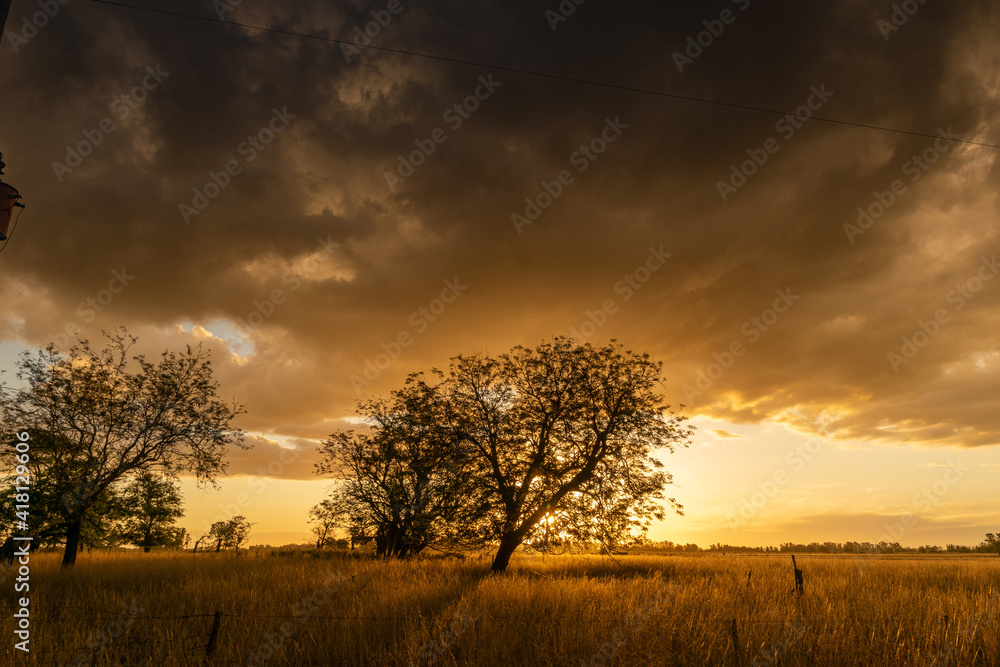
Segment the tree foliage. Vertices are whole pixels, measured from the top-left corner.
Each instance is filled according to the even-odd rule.
[[[10,430],[20,433],[27,433],[30,452],[28,461],[30,498],[26,533],[32,536],[32,547],[56,547],[64,543],[70,523],[76,509],[75,499],[85,492],[88,485],[84,468],[72,455],[72,444],[67,438],[33,428]],[[110,484],[101,494],[92,499],[89,510],[80,518],[78,539],[76,549],[113,547],[122,543],[116,528],[125,515],[119,492],[119,484]],[[0,483],[0,510],[7,516],[14,516],[14,487],[18,485],[16,476],[5,476]],[[0,445],[3,458],[12,454],[12,447]]]
[[[677,510],[681,509],[673,498],[664,498],[663,489],[673,480],[653,453],[687,445],[691,430],[683,426],[684,418],[670,411],[658,394],[661,367],[646,355],[627,351],[614,342],[606,346],[574,345],[570,339],[559,338],[531,349],[520,346],[496,359],[483,355],[456,357],[451,366],[455,427],[473,447],[480,496],[490,509],[483,525],[492,541],[499,543],[492,570],[504,571],[515,548],[546,525],[575,540],[595,540],[610,547],[643,535],[652,519],[664,517],[660,499]]]
[[[498,546],[492,569],[503,572],[513,551],[526,540],[535,543],[555,537],[562,543],[600,543],[611,549],[642,539],[651,521],[664,517],[664,504],[679,512],[681,507],[663,491],[672,480],[655,454],[686,445],[692,432],[677,413],[664,404],[658,392],[661,366],[644,354],[633,353],[614,342],[605,346],[575,345],[571,339],[561,337],[532,349],[518,347],[499,357],[472,355],[453,358],[448,376],[435,372],[433,384],[416,374],[387,400],[367,400],[359,406],[371,430],[363,434],[337,433],[324,443],[319,473],[331,473],[341,481],[332,499],[354,531],[373,532],[379,554],[405,556],[438,542],[474,542]]]
[[[334,535],[335,530],[345,525],[345,519],[344,512],[333,497],[328,497],[309,510],[309,521],[312,525],[311,530],[316,539],[315,544],[318,550],[335,543],[336,539]]]
[[[201,483],[214,481],[215,476],[225,471],[225,455],[229,444],[244,447],[243,433],[231,424],[242,408],[219,399],[207,353],[200,346],[180,352],[165,351],[156,363],[130,352],[137,339],[122,330],[106,335],[107,345],[97,352],[85,340],[72,347],[67,358],[60,356],[52,345],[34,357],[25,353],[18,362],[18,378],[27,383],[27,389],[11,390],[4,386],[0,398],[3,435],[26,429],[32,436],[32,476],[41,492],[33,502],[33,512],[42,514],[38,521],[41,527],[65,541],[63,567],[72,567],[88,523],[103,520],[103,503],[109,503],[118,484],[128,476],[150,470],[173,476],[183,472],[193,473]],[[7,460],[13,453],[12,438],[4,437],[0,457]]]
[[[122,495],[122,503],[127,510],[120,532],[122,539],[125,543],[141,547],[148,553],[153,547],[175,547],[184,540],[185,529],[174,526],[175,521],[183,516],[182,499],[178,485],[174,481],[147,471],[142,471],[132,479],[124,489]]]
[[[359,433],[352,430],[331,435],[319,449],[323,457],[317,468],[318,474],[331,474],[339,480],[322,513],[347,530],[353,539],[374,538],[377,555],[403,557],[419,553],[428,546],[443,539],[455,527],[462,524],[455,520],[465,513],[468,485],[464,472],[466,463],[460,454],[461,435],[449,426],[448,405],[442,398],[439,383],[428,383],[421,373],[409,376],[403,389],[392,392],[389,400],[375,399],[360,402],[359,409],[369,427],[367,432]]]
[[[215,551],[219,552],[223,549],[233,549],[238,551],[240,546],[248,540],[253,525],[242,514],[225,521],[218,521],[212,524],[207,537],[215,543]]]

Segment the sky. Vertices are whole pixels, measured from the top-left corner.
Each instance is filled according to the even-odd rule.
[[[0,366],[11,381],[19,351],[100,338],[102,330],[125,325],[148,354],[200,343],[210,350],[221,394],[247,406],[239,422],[256,447],[229,453],[230,471],[216,491],[183,481],[189,532],[239,512],[255,523],[252,543],[284,544],[308,540],[307,510],[322,499],[329,482],[312,474],[318,443],[350,424],[358,398],[388,394],[411,372],[445,367],[457,353],[500,352],[564,335],[600,345],[613,338],[664,363],[664,396],[699,428],[691,447],[662,455],[686,512],[651,527],[655,540],[756,545],[843,540],[975,544],[1000,527],[995,491],[1000,478],[1000,299],[997,179],[1000,174],[1000,6],[985,0],[688,3],[514,2],[276,2],[127,0],[162,13],[85,0],[63,3],[16,1],[0,49],[0,151],[27,207],[0,259]]]

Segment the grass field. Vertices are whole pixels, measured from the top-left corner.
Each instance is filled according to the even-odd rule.
[[[797,556],[805,581],[805,595],[794,594],[791,561],[787,555],[693,555],[601,557],[516,556],[507,576],[487,577],[488,559],[426,559],[409,562],[386,562],[331,553],[320,559],[303,552],[282,556],[164,553],[82,554],[74,571],[60,572],[58,554],[35,554],[31,561],[31,654],[14,651],[13,582],[9,569],[3,575],[3,654],[5,664],[203,665],[217,611],[221,612],[211,664],[224,665],[605,665],[1000,665],[1000,557],[944,556],[899,557]]]

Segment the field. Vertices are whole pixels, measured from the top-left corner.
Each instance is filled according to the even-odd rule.
[[[74,571],[60,572],[58,554],[35,554],[31,561],[31,656],[14,650],[13,583],[10,570],[3,571],[3,664],[124,665],[314,665],[766,665],[1000,665],[1000,557],[900,557],[796,556],[804,577],[804,595],[795,594],[791,562],[787,555],[629,555],[613,559],[594,556],[516,556],[508,575],[490,578],[487,558],[430,558],[407,562],[386,562],[331,552],[318,559],[305,552],[264,555],[96,553],[82,554]]]

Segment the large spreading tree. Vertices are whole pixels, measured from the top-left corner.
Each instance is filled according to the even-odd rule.
[[[611,549],[642,537],[653,519],[663,519],[665,504],[680,513],[680,505],[663,493],[672,480],[656,455],[688,444],[692,431],[660,397],[661,366],[645,354],[629,352],[616,342],[599,348],[560,337],[531,349],[520,346],[501,356],[475,355],[454,357],[448,375],[431,384],[416,374],[387,401],[370,400],[360,406],[370,430],[360,435],[351,432],[335,434],[324,445],[320,472],[332,473],[341,480],[332,500],[356,531],[373,530],[379,554],[406,556],[434,542],[493,544],[497,549],[491,569],[504,572],[518,545],[553,535],[562,542],[599,543]]]
[[[647,355],[630,352],[615,342],[605,346],[575,345],[571,339],[560,337],[531,349],[519,346],[495,359],[485,355],[459,356],[452,361],[449,401],[454,407],[453,426],[475,451],[477,485],[482,500],[489,505],[488,538],[498,545],[491,570],[504,572],[515,549],[544,526],[570,538],[591,539],[611,546],[643,534],[653,518],[663,518],[662,500],[680,512],[675,500],[662,495],[672,479],[654,454],[687,445],[692,431],[684,425],[684,419],[664,404],[659,392],[661,367]]]
[[[468,475],[468,461],[462,457],[462,436],[450,426],[449,406],[442,393],[439,373],[429,383],[420,373],[409,376],[403,389],[392,392],[390,398],[361,401],[359,411],[367,425],[367,432],[346,431],[334,434],[321,445],[322,460],[317,466],[317,474],[332,474],[338,481],[325,506],[317,506],[317,511],[340,521],[336,524],[347,530],[353,540],[373,538],[377,555],[400,557],[415,555],[431,545],[457,538],[470,521],[464,519],[469,511],[468,502],[472,489]]]
[[[35,356],[25,353],[18,362],[18,378],[28,386],[15,390],[5,387],[0,394],[0,413],[3,435],[0,459],[10,461],[15,453],[13,433],[27,431],[31,436],[31,478],[48,489],[48,496],[34,496],[32,503],[32,521],[60,530],[65,544],[63,567],[73,567],[85,528],[125,479],[149,471],[175,477],[181,473],[194,474],[200,483],[214,482],[215,476],[225,472],[227,447],[234,445],[246,448],[242,431],[232,425],[243,407],[220,399],[207,352],[199,346],[180,351],[164,351],[156,363],[131,352],[137,339],[122,329],[105,335],[108,343],[99,352],[82,340],[63,358],[52,345]]]

